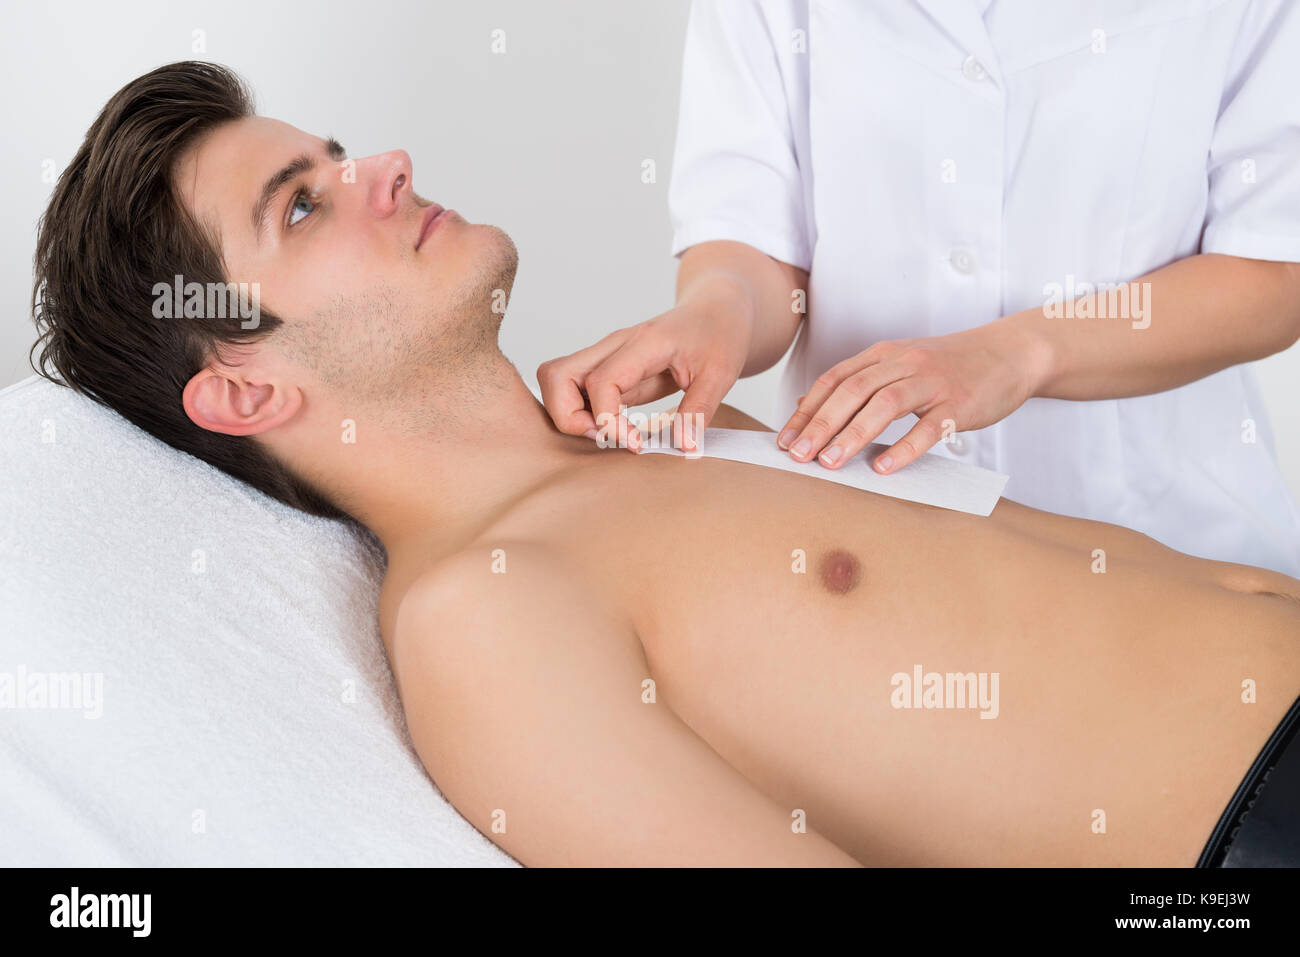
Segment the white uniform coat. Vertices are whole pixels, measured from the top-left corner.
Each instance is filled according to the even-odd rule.
[[[674,255],[703,240],[735,239],[811,272],[807,317],[791,354],[772,426],[778,427],[819,374],[879,340],[947,334],[1082,292],[1082,284],[1121,283],[1196,252],[1300,262],[1300,0],[695,0],[686,40],[677,144],[669,193]],[[1160,395],[1084,402],[1034,398],[1007,419],[932,450],[1011,474],[1007,497],[1041,509],[1126,525],[1193,555],[1253,564],[1300,576],[1300,514],[1275,463],[1268,419],[1249,366],[1238,366]],[[899,438],[916,420],[909,415],[886,430],[882,442]],[[1143,335],[1137,307],[1130,304],[1130,335]]]

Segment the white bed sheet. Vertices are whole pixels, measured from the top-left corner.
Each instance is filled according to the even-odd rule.
[[[371,537],[346,525],[301,514],[147,435],[113,413],[67,389],[34,376],[0,392],[0,687],[7,678],[10,698],[0,709],[0,865],[149,866],[190,865],[518,865],[466,822],[439,793],[411,746],[374,617],[383,553]],[[57,674],[87,676],[61,685],[90,694],[78,707],[38,707],[40,689],[58,689]],[[92,718],[94,682],[102,681],[101,716]]]

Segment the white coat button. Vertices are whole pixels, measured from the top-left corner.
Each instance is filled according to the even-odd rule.
[[[950,258],[950,262],[954,269],[960,273],[968,275],[974,272],[976,264],[974,255],[968,249],[957,249],[952,251]]]
[[[987,78],[988,74],[982,63],[972,54],[967,57],[962,65],[962,72],[966,79],[975,82],[980,82]]]
[[[944,440],[949,450],[956,455],[965,455],[968,450],[968,445],[963,436],[959,433],[953,433],[948,439]]]

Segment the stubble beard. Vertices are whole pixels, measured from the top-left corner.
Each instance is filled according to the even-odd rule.
[[[422,306],[401,302],[395,286],[380,280],[361,297],[338,297],[314,321],[315,337],[311,345],[286,343],[285,352],[312,369],[322,383],[340,397],[354,419],[365,419],[397,434],[436,437],[438,433],[465,427],[474,420],[474,412],[506,388],[508,375],[517,373],[499,349],[499,332],[517,269],[517,249],[508,234],[492,226],[497,238],[475,269],[444,302],[429,304],[418,315],[405,314]]]

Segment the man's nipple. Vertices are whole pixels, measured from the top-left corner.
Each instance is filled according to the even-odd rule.
[[[824,555],[820,563],[819,571],[822,584],[832,594],[842,595],[851,592],[859,583],[862,577],[862,570],[860,562],[851,552],[841,549],[834,549]]]

